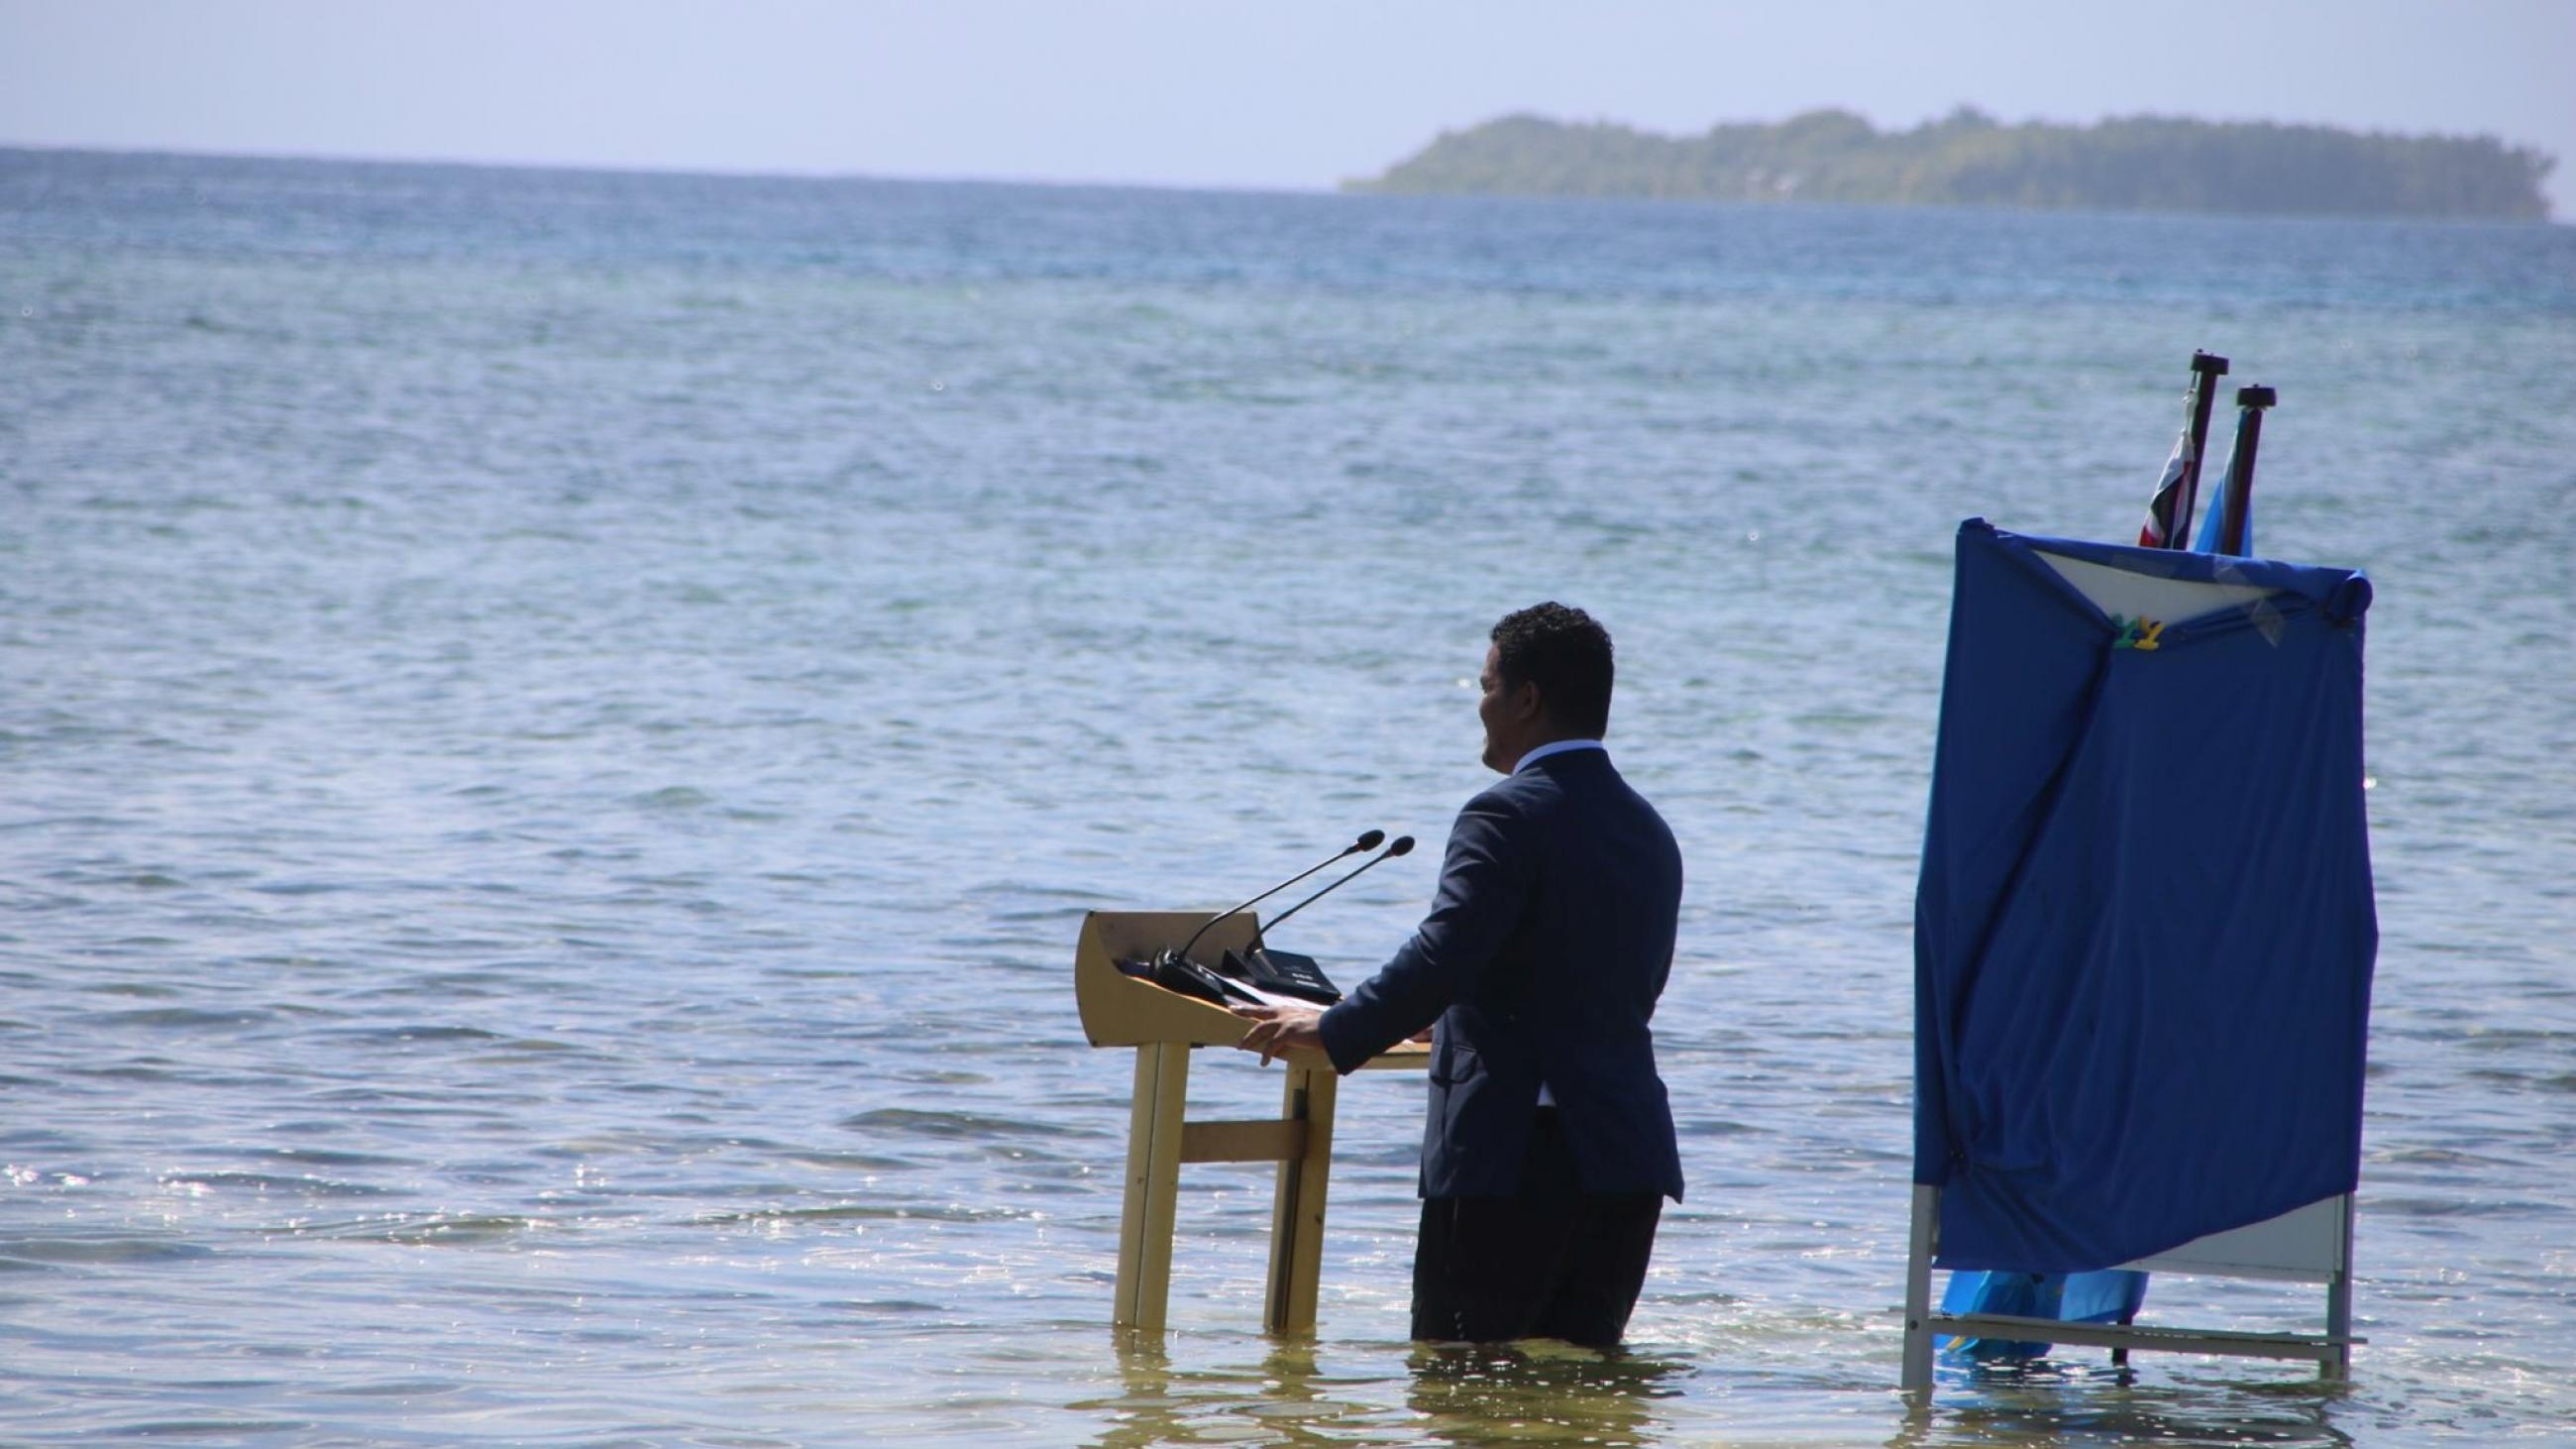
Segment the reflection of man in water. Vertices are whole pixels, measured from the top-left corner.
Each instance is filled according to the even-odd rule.
[[[1602,1347],[1618,1343],[1643,1280],[1664,1196],[1679,1201],[1683,1188],[1668,1098],[1655,1066],[1648,1022],[1671,966],[1682,877],[1680,854],[1664,821],[1615,771],[1603,746],[1613,679],[1612,641],[1584,612],[1549,602],[1508,615],[1495,626],[1480,682],[1485,764],[1508,777],[1468,802],[1453,828],[1434,906],[1415,934],[1380,971],[1333,1008],[1238,1008],[1256,1022],[1241,1043],[1246,1050],[1322,1049],[1342,1073],[1436,1022],[1420,1187],[1424,1199],[1414,1276],[1412,1335],[1418,1339],[1487,1341],[1542,1336]]]

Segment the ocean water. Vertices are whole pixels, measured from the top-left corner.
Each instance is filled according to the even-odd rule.
[[[0,1441],[157,1437],[216,1443],[1805,1444],[2565,1442],[2576,1435],[2576,577],[2576,230],[2527,227],[1436,200],[651,176],[0,151]],[[2030,1371],[1948,1370],[1926,1416],[1895,1394],[1910,1136],[1910,918],[1956,522],[2127,538],[2165,454],[2195,345],[2276,387],[2256,502],[2262,552],[2372,573],[2369,750],[2382,933],[2357,1238],[2359,1355],[2348,1386],[2260,1362],[2071,1351]],[[1624,1352],[1421,1353],[1403,1342],[1420,1082],[1377,1073],[1344,1087],[1318,1335],[1284,1344],[1258,1334],[1267,1170],[1188,1169],[1169,1333],[1135,1342],[1109,1329],[1130,1060],[1084,1045],[1068,982],[1083,909],[1225,904],[1374,825],[1436,841],[1480,779],[1471,681],[1496,614],[1550,596],[1601,614],[1623,657],[1613,752],[1674,825],[1691,869],[1679,963],[1657,1024],[1689,1172]],[[1292,942],[1356,979],[1411,929],[1438,865],[1426,848],[1299,918]],[[2319,1294],[2165,1277],[2151,1317],[2303,1328]],[[1265,1112],[1276,1077],[1214,1050],[1193,1069],[1195,1115]]]

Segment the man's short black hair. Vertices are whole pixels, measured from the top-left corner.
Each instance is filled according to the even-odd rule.
[[[1614,674],[1613,647],[1608,631],[1584,611],[1551,601],[1506,614],[1493,628],[1490,637],[1497,650],[1498,673],[1507,689],[1526,682],[1537,684],[1543,704],[1557,726],[1597,739],[1606,731]]]

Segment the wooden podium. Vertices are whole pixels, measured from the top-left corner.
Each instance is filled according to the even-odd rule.
[[[1223,1008],[1122,973],[1114,963],[1177,948],[1208,919],[1205,912],[1088,912],[1079,931],[1074,986],[1084,1032],[1094,1047],[1133,1046],[1136,1058],[1113,1323],[1120,1326],[1159,1331],[1166,1323],[1179,1168],[1189,1162],[1277,1162],[1263,1327],[1272,1334],[1311,1334],[1315,1322],[1338,1075],[1321,1052],[1288,1053],[1281,1116],[1275,1119],[1188,1122],[1184,1119],[1190,1049],[1204,1045],[1235,1046],[1249,1025]],[[1193,945],[1189,958],[1212,966],[1227,949],[1246,949],[1258,924],[1249,912],[1221,920]],[[1422,1068],[1428,1064],[1428,1046],[1407,1042],[1369,1062],[1367,1068]]]

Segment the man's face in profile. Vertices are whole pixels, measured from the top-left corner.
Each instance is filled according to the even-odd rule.
[[[1514,718],[1512,704],[1519,691],[1506,689],[1499,668],[1499,646],[1490,644],[1479,679],[1481,695],[1477,712],[1485,734],[1482,763],[1499,773],[1509,773],[1527,748],[1520,743],[1526,732],[1525,722]]]

